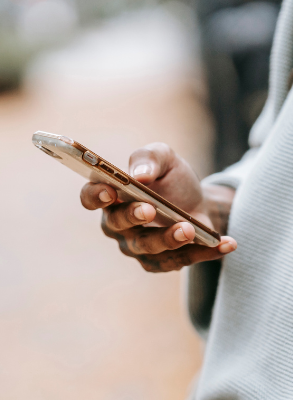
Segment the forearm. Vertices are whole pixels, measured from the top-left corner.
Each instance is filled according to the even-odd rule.
[[[215,230],[222,235],[226,235],[231,207],[235,194],[235,190],[231,188],[226,186],[216,185],[202,185],[203,194],[205,211],[209,217],[213,224]]]

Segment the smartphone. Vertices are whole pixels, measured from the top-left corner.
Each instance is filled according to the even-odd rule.
[[[156,210],[157,214],[154,222],[159,226],[170,226],[179,222],[189,222],[194,227],[196,235],[196,242],[209,247],[215,247],[219,245],[221,239],[219,234],[195,219],[190,215],[165,199],[129,175],[87,148],[70,138],[65,136],[38,131],[33,136],[32,140],[34,145],[45,153],[84,177],[94,183],[104,183],[113,187],[117,192],[119,202],[132,202],[136,201],[150,203]]]

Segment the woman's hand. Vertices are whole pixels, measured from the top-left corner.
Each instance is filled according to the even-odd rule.
[[[137,202],[113,205],[117,198],[117,192],[109,185],[88,183],[83,188],[81,194],[81,200],[84,207],[90,210],[103,209],[102,229],[106,235],[117,240],[121,250],[125,255],[136,258],[145,270],[152,272],[166,272],[180,269],[184,266],[203,261],[221,258],[225,254],[234,251],[237,246],[236,240],[223,236],[220,245],[216,248],[211,248],[192,243],[195,237],[194,227],[187,222],[181,222],[167,228],[143,227],[153,221],[156,215],[156,210],[149,204]],[[187,162],[174,153],[166,144],[154,143],[136,151],[130,158],[130,172],[133,177],[187,212],[208,226],[214,228],[211,216],[215,215],[215,206],[211,198],[207,198],[206,193],[212,193],[212,197],[219,198],[214,191],[202,190],[198,177],[194,173]]]

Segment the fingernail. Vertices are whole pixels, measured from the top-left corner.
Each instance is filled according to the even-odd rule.
[[[134,169],[133,176],[147,174],[151,174],[152,170],[152,167],[149,165],[140,165],[138,166]]]
[[[225,243],[219,246],[218,249],[221,253],[226,254],[231,252],[235,250],[236,250],[237,247],[231,242],[227,242],[229,243]]]
[[[182,228],[177,229],[174,233],[173,236],[175,240],[180,242],[187,241],[188,239],[185,235]]]
[[[108,190],[103,190],[101,193],[100,191],[99,198],[101,201],[102,202],[107,203],[113,200],[113,199],[109,194],[107,191]]]
[[[146,221],[144,220],[146,220],[145,216],[143,212],[142,206],[138,206],[140,207],[136,207],[134,210],[134,215],[137,219],[142,220]]]

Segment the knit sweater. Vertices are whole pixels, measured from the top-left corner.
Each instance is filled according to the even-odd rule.
[[[251,149],[240,162],[221,173],[215,174],[207,178],[205,183],[227,185],[237,189],[230,216],[228,234],[238,241],[238,250],[225,257],[220,275],[212,319],[208,335],[204,362],[196,392],[191,396],[192,400],[288,400],[293,400],[293,90],[288,91],[288,79],[293,66],[293,0],[284,0],[279,19],[272,51],[269,96],[265,108],[251,131],[250,140]],[[193,293],[188,293],[191,299]]]

